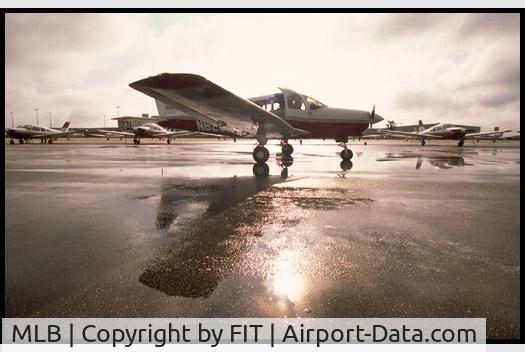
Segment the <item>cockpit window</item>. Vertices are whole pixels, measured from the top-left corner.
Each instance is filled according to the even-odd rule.
[[[310,109],[311,110],[315,110],[326,106],[326,105],[310,97],[307,97],[307,101],[309,105]]]
[[[305,110],[305,105],[301,96],[297,94],[290,94],[287,96],[287,100],[288,108],[291,109],[296,109]]]

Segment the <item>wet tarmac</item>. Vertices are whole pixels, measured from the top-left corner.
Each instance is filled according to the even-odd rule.
[[[252,141],[176,140],[171,145],[161,144],[79,143],[6,145],[5,310],[8,317],[458,317],[486,317],[488,338],[519,338],[520,240],[519,232],[520,142],[467,142],[462,149],[451,143],[430,143],[424,147],[409,141],[356,141],[350,170],[341,170],[340,148],[329,141],[294,142],[293,163],[284,173],[278,145],[271,141],[270,177],[258,179],[252,175]]]

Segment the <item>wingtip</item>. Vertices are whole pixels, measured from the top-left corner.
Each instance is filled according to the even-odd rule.
[[[135,81],[129,84],[130,87],[136,89],[143,87],[152,88],[167,88],[178,89],[186,87],[193,86],[207,80],[203,77],[195,74],[187,73],[162,73],[160,74]]]

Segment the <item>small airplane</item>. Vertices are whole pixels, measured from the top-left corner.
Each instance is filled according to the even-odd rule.
[[[14,140],[17,139],[19,140],[19,144],[24,144],[27,140],[32,139],[40,139],[41,143],[45,143],[52,144],[55,139],[63,137],[67,137],[80,132],[78,131],[69,131],[70,122],[66,121],[60,130],[50,128],[41,126],[33,125],[20,125],[15,128],[8,128],[4,131],[11,139],[9,144],[15,144]]]
[[[180,73],[176,74],[165,73],[132,82],[129,86],[155,99],[159,112],[159,125],[167,128],[206,132],[231,137],[256,138],[258,144],[254,149],[252,155],[256,163],[253,167],[253,173],[257,176],[268,176],[269,168],[266,162],[269,158],[269,152],[265,145],[269,139],[281,139],[282,154],[291,156],[294,148],[289,143],[289,139],[327,138],[336,140],[343,148],[340,154],[341,158],[348,161],[352,158],[353,152],[347,148],[348,137],[360,137],[368,127],[384,119],[375,112],[375,105],[371,111],[332,108],[310,97],[285,88],[278,88],[282,92],[248,99],[241,98],[199,75]]]
[[[196,134],[195,132],[185,131],[170,131],[160,126],[156,123],[151,122],[147,122],[137,127],[133,128],[133,133],[129,132],[118,131],[102,130],[95,130],[96,133],[90,133],[90,136],[111,138],[112,137],[133,137],[134,144],[140,144],[140,138],[167,138],[167,143],[170,144],[171,142],[171,137],[180,137],[192,135]],[[98,134],[102,132],[102,135]]]
[[[468,133],[467,129],[461,126],[447,123],[443,124],[441,123],[426,129],[424,129],[422,120],[419,120],[418,130],[413,132],[407,132],[391,130],[382,130],[379,132],[385,134],[403,136],[408,138],[412,137],[413,138],[420,139],[422,147],[427,139],[454,140],[458,141],[458,147],[462,147],[464,143],[465,139],[476,139],[476,137],[494,135],[501,135],[506,132],[512,132],[509,130],[472,133]]]

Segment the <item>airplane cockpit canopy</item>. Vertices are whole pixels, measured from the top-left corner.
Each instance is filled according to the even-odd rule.
[[[46,129],[38,126],[35,126],[27,124],[28,125],[20,125],[16,127],[28,130],[39,131],[46,131]]]
[[[293,93],[287,92],[286,97],[287,109],[297,109],[305,111],[308,106],[311,111],[326,107],[326,105],[311,97],[293,92]],[[277,93],[275,94],[258,98],[249,99],[254,103],[258,105],[264,109],[268,111],[275,111],[284,109],[284,93]]]
[[[154,129],[158,129],[157,125],[154,123],[146,123],[141,126],[148,127]]]
[[[306,96],[306,99],[309,106],[310,110],[315,110],[324,107],[326,107],[326,105],[310,97]]]

